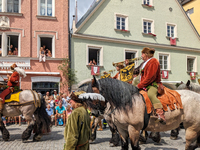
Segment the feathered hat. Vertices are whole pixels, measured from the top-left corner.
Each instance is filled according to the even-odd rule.
[[[78,92],[72,92],[70,95],[70,100],[71,98],[74,102],[75,101],[79,103],[82,103],[83,102],[82,99],[79,99],[79,95],[87,92],[81,91]]]

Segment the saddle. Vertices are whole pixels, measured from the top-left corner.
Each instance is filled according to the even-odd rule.
[[[163,90],[162,94],[158,94],[157,98],[159,99],[163,106],[163,109],[164,111],[168,111],[168,108],[170,108],[170,110],[181,109],[183,109],[182,102],[180,96],[180,95],[177,91],[166,88],[168,87],[163,86]],[[141,90],[140,92],[143,96],[145,100],[147,109],[147,113],[150,114],[155,111],[154,110],[154,109],[152,104],[150,100],[146,91]]]
[[[15,102],[19,102],[19,94],[23,91],[21,89],[16,91],[15,91],[8,94],[5,98],[5,103]]]

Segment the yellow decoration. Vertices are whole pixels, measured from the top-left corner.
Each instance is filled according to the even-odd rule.
[[[128,82],[133,80],[133,76],[134,66],[136,64],[132,63],[133,64],[129,65],[122,69],[120,69],[120,80],[124,82]]]
[[[111,78],[111,74],[106,74],[102,76],[101,75],[101,79],[106,78]]]
[[[11,94],[10,99],[7,99],[6,98],[5,103],[14,102],[19,102],[19,95],[21,92],[22,91],[18,92],[13,94]]]

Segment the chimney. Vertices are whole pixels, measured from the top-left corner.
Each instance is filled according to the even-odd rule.
[[[73,15],[73,19],[72,26],[73,33],[77,30],[76,25],[76,17],[77,16]]]

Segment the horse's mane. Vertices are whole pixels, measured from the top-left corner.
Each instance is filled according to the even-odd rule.
[[[200,85],[196,83],[190,83],[189,87],[191,87],[189,89],[195,92],[200,93]],[[177,89],[179,90],[188,89],[185,83],[183,83],[179,85]]]
[[[134,100],[134,94],[140,95],[139,94],[139,90],[135,87],[132,85],[115,79],[109,78],[104,78],[106,79],[102,79],[98,80],[101,88],[100,93],[105,97],[106,101],[110,102],[111,103],[117,108],[122,108],[126,109],[126,107],[127,105],[131,107],[132,105],[132,97]],[[91,83],[88,87],[88,92],[92,91],[92,88]]]

